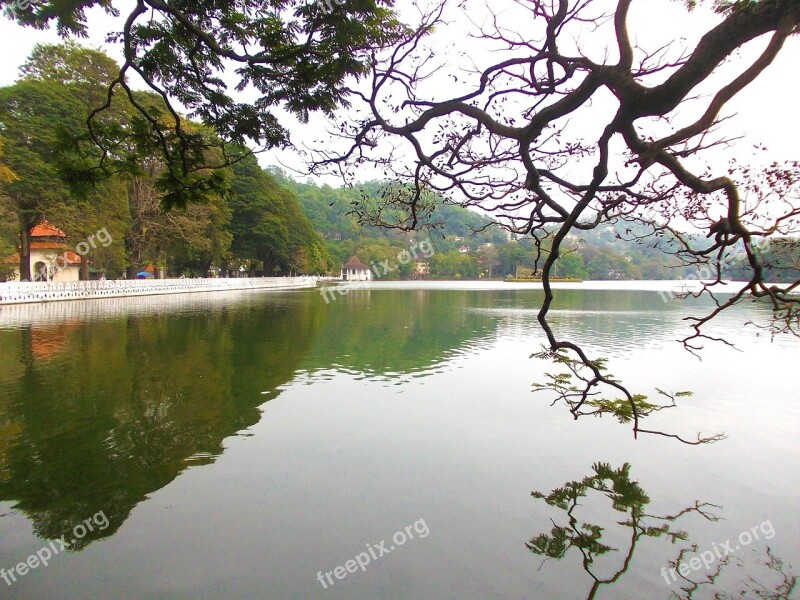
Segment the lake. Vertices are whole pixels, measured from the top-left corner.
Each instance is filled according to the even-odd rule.
[[[675,342],[689,331],[683,316],[709,310],[708,301],[669,299],[664,282],[561,283],[550,317],[557,334],[582,343],[592,357],[608,357],[610,371],[637,393],[694,392],[645,421],[650,427],[691,437],[724,432],[724,441],[692,447],[661,436],[632,437],[631,426],[606,417],[573,419],[567,409],[531,387],[559,368],[532,356],[546,341],[535,320],[543,295],[537,284],[376,282],[325,301],[319,290],[273,293],[253,291],[0,307],[0,542],[0,598],[192,598],[524,598],[543,599],[711,597],[722,591],[733,597],[798,597],[791,584],[800,571],[800,393],[800,344],[795,337],[772,337],[746,322],[763,322],[769,313],[762,304],[746,304],[720,317],[713,330],[739,346],[708,344],[700,361]]]

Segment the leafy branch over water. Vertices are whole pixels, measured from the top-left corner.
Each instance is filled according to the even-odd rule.
[[[670,394],[656,387],[657,394],[669,400],[669,403],[658,404],[648,401],[648,396],[641,394],[633,394],[607,371],[607,359],[603,358],[591,360],[585,357],[579,359],[573,358],[564,348],[553,351],[546,348],[540,352],[533,354],[533,358],[552,361],[557,365],[565,367],[567,372],[545,373],[545,382],[532,384],[533,392],[544,391],[555,392],[555,397],[551,405],[563,402],[569,409],[575,419],[589,415],[599,417],[610,415],[623,424],[633,423],[634,437],[640,432],[674,438],[684,443],[694,445],[715,442],[725,438],[724,433],[705,437],[698,433],[696,440],[688,440],[676,434],[642,428],[640,424],[642,419],[656,412],[677,406],[676,399],[693,396],[691,391],[682,391]],[[622,398],[601,398],[603,385],[623,394]]]

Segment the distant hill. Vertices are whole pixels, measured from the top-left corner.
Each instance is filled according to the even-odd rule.
[[[268,169],[280,182],[295,193],[302,207],[317,232],[329,241],[364,238],[395,240],[405,238],[409,236],[392,230],[371,226],[361,226],[352,211],[354,202],[362,201],[364,197],[377,197],[386,182],[373,181],[360,184],[351,189],[297,182],[287,177],[279,169]],[[438,204],[431,219],[422,225],[419,231],[446,241],[461,242],[474,249],[485,243],[500,243],[508,241],[509,236],[489,218],[458,206],[442,203]],[[420,238],[420,233],[411,237]]]
[[[535,247],[532,239],[512,236],[489,218],[472,211],[440,201],[418,230],[407,232],[360,224],[353,211],[354,203],[362,203],[379,197],[387,182],[371,181],[347,189],[294,181],[277,168],[268,168],[269,173],[281,184],[293,192],[315,231],[323,238],[335,266],[344,262],[355,253],[366,263],[384,260],[395,261],[398,254],[415,242],[429,239],[436,254],[430,258],[431,277],[462,278],[495,277],[531,272],[535,265]],[[677,246],[670,235],[648,236],[649,228],[637,222],[620,222],[588,231],[578,231],[568,237],[556,270],[557,276],[599,280],[620,279],[675,279],[697,276],[697,269],[680,265],[678,259],[670,255]],[[747,275],[740,264],[733,260],[725,272],[731,279]],[[385,276],[391,278],[413,276],[413,268],[409,265]],[[794,254],[784,249],[781,260],[772,260],[775,264],[786,265]]]

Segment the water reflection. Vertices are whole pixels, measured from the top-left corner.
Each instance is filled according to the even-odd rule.
[[[258,422],[261,404],[276,397],[289,383],[305,377],[311,380],[344,374],[403,382],[407,378],[434,374],[451,357],[462,352],[476,352],[493,329],[496,320],[462,310],[467,303],[490,304],[490,293],[473,295],[416,294],[410,299],[391,293],[372,303],[368,294],[352,293],[327,307],[316,293],[209,295],[61,303],[3,308],[2,320],[7,329],[0,331],[0,386],[4,391],[0,400],[0,500],[11,501],[31,519],[38,537],[55,539],[98,510],[105,510],[111,526],[86,536],[74,550],[99,538],[113,535],[137,503],[164,486],[190,466],[210,463],[223,452],[223,441]]]
[[[223,440],[259,421],[259,405],[276,394],[277,387],[291,379],[319,326],[308,297],[299,295],[289,302],[238,305],[235,314],[219,306],[204,318],[178,312],[127,314],[116,318],[71,322],[67,325],[31,324],[1,332],[0,358],[5,367],[0,375],[0,386],[5,390],[0,401],[0,500],[9,500],[29,517],[39,538],[55,539],[101,509],[108,516],[110,527],[90,533],[80,544],[113,535],[135,505],[171,481],[190,465],[210,462],[223,451]]]
[[[322,384],[327,380],[378,380],[393,385],[458,369],[460,362],[492,348],[498,341],[527,343],[520,353],[535,350],[542,337],[535,318],[542,292],[519,289],[357,289],[327,305],[316,291],[271,294],[244,293],[101,300],[0,308],[0,497],[29,518],[39,538],[55,539],[101,509],[111,522],[109,528],[89,534],[81,543],[113,535],[136,505],[192,467],[213,462],[223,453],[226,438],[243,434],[261,419],[263,404],[298,383]],[[654,292],[562,290],[553,314],[562,335],[585,336],[608,357],[674,340],[683,325],[677,318],[680,302],[665,304]],[[502,358],[457,376],[471,383],[506,377]],[[432,405],[453,386],[436,379],[418,395]],[[593,559],[611,557],[598,546],[592,552]],[[533,376],[524,371],[525,385],[513,389],[527,389]],[[616,576],[612,574],[598,575],[595,584]],[[316,418],[305,413],[297,422]],[[496,391],[507,393],[501,382]]]
[[[664,301],[660,294],[653,291],[615,290],[599,290],[588,293],[582,290],[566,289],[559,291],[550,310],[548,318],[558,338],[579,341],[590,353],[602,349],[603,355],[610,358],[629,357],[637,351],[658,349],[674,345],[676,341],[690,335],[691,330],[684,318],[689,315],[704,316],[714,307],[706,298]],[[512,339],[545,342],[537,317],[543,295],[540,291],[514,290],[499,294],[494,303],[484,307],[474,307],[469,310],[499,320],[498,335]],[[705,328],[711,336],[725,337],[735,343],[744,344],[761,337],[768,337],[761,328],[771,321],[771,308],[764,302],[752,302],[722,313]],[[779,335],[772,340],[790,347],[797,342],[791,335]]]
[[[314,379],[330,377],[329,370],[375,378],[396,379],[399,384],[408,376],[421,377],[434,373],[454,356],[476,353],[492,344],[492,334],[500,323],[496,317],[467,309],[492,306],[497,294],[488,291],[376,290],[353,290],[329,304],[320,306],[326,321],[302,366]]]
[[[673,514],[657,515],[646,512],[651,499],[637,481],[631,480],[631,466],[627,463],[616,469],[605,463],[594,463],[591,474],[580,480],[570,481],[546,494],[534,490],[532,496],[564,514],[550,520],[553,528],[534,537],[525,545],[532,553],[545,559],[540,568],[544,567],[548,559],[562,560],[574,550],[580,555],[582,567],[590,579],[585,599],[594,599],[602,589],[614,587],[630,569],[636,549],[647,539],[661,539],[674,546],[689,540],[689,533],[682,527],[692,515],[708,522],[719,522],[722,507],[697,501]],[[666,597],[687,600],[703,597],[722,598],[757,598],[788,599],[796,587],[797,579],[769,547],[744,549],[744,554],[738,555],[713,545],[713,549],[702,549],[696,544],[685,544],[660,572],[665,584],[664,593],[653,592],[650,597]]]

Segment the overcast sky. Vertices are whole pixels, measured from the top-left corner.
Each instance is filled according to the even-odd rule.
[[[800,41],[796,36],[787,45],[775,63],[752,85],[731,102],[726,115],[736,111],[738,116],[730,125],[729,134],[747,136],[736,148],[744,157],[755,142],[765,143],[769,150],[769,157],[779,160],[798,159],[797,142],[799,131],[797,115],[797,66],[800,62]],[[666,0],[637,0],[633,5],[629,22],[634,39],[643,46],[653,48],[678,39],[691,47],[701,34],[719,20],[719,16],[700,10],[687,14],[680,1]],[[59,39],[54,31],[39,31],[18,26],[6,17],[0,20],[0,37],[3,47],[3,59],[0,65],[0,85],[11,85],[18,76],[18,70],[36,43],[56,43]],[[467,17],[473,21],[482,19],[478,10],[468,15],[460,14],[459,3],[454,0],[448,8],[449,25],[439,29],[437,43],[444,56],[448,48],[454,51],[465,49],[474,56],[482,51],[479,44],[466,39],[464,32],[468,24]],[[89,39],[80,43],[101,48],[118,60],[121,55],[118,46],[104,44],[105,36],[119,27],[120,21],[110,18],[95,9],[91,14]],[[321,122],[315,118],[308,126],[292,127],[292,139],[296,144],[310,144],[313,136],[319,136]],[[278,159],[286,164],[301,165],[299,158],[284,152],[261,155],[262,165],[275,164]],[[742,57],[746,58],[763,46],[767,40],[762,40],[743,52]],[[495,11],[504,8],[504,3],[495,0],[490,5]],[[128,3],[115,3],[125,16],[124,8]],[[612,8],[613,2],[604,3]],[[446,87],[443,79],[440,86]]]

